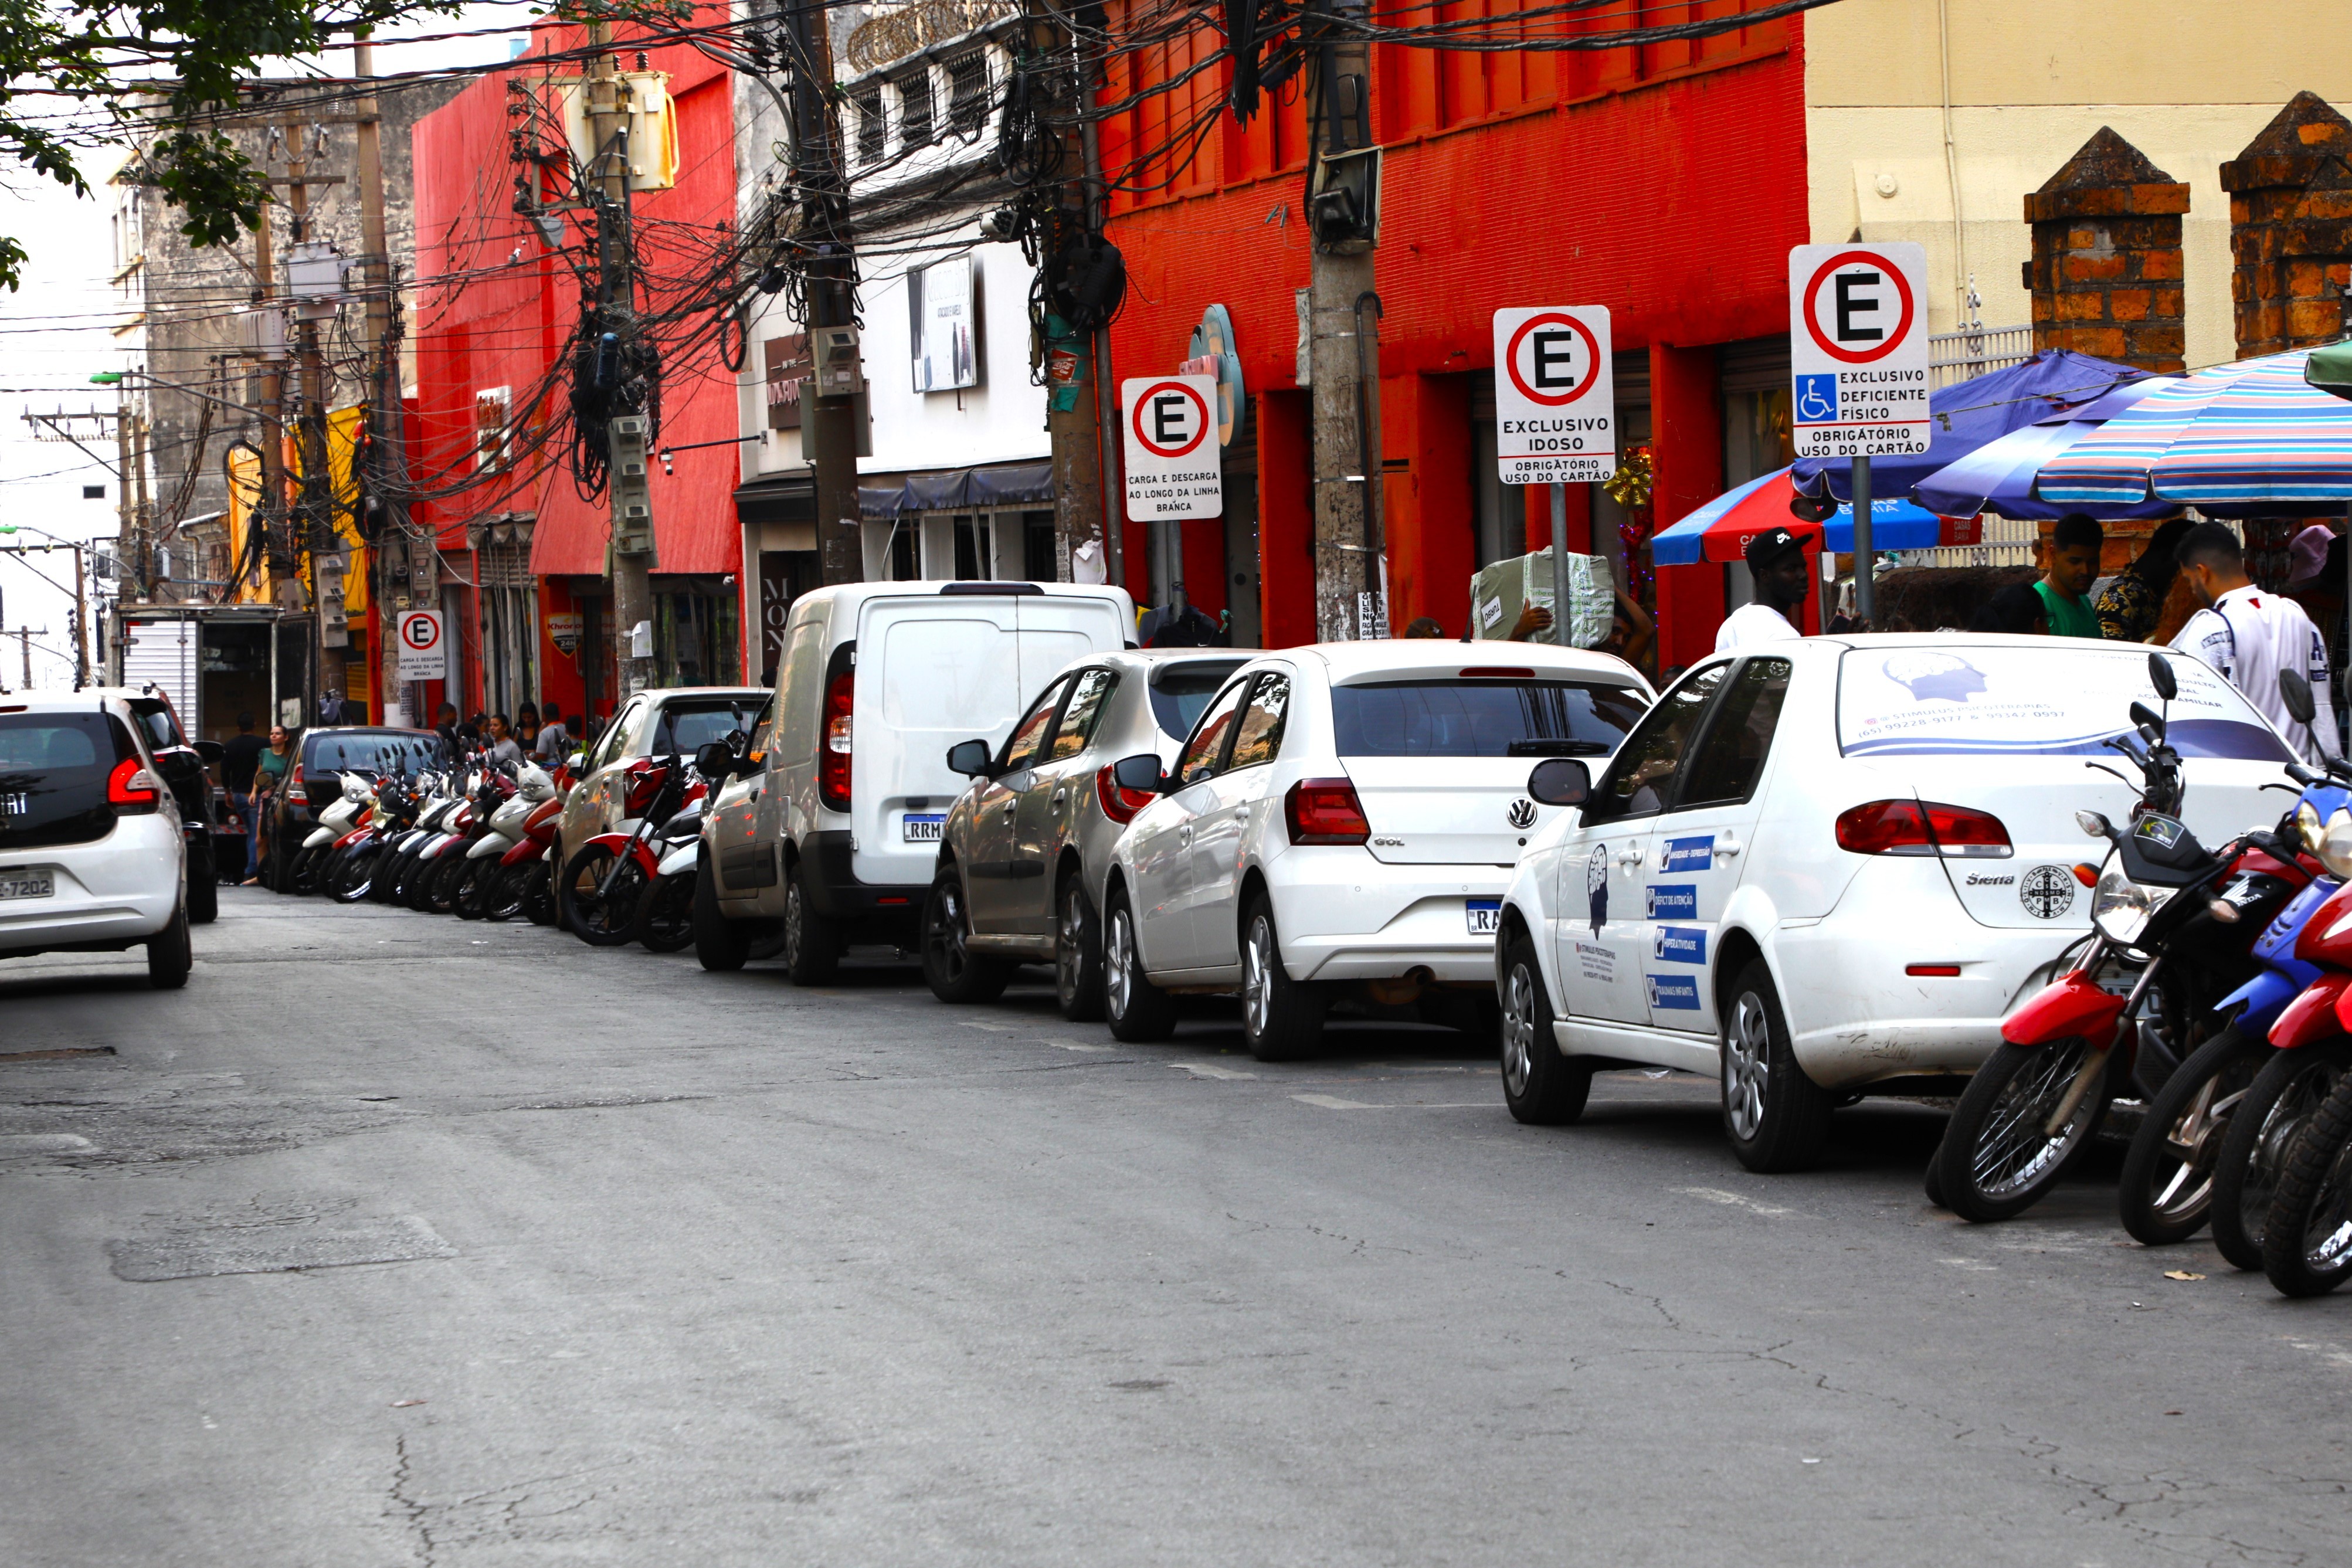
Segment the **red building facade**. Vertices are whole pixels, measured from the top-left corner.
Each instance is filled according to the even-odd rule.
[[[1508,306],[1602,304],[1613,311],[1618,407],[1627,443],[1650,447],[1656,474],[1649,516],[1628,518],[1595,487],[1571,488],[1567,547],[1604,552],[1621,521],[1645,536],[1719,493],[1755,447],[1773,448],[1771,385],[1786,389],[1786,254],[1808,236],[1802,37],[1795,16],[1685,43],[1593,52],[1467,54],[1376,46],[1375,136],[1384,149],[1377,285],[1381,297],[1381,416],[1392,626],[1431,615],[1453,636],[1463,631],[1471,574],[1483,561],[1549,542],[1549,494],[1504,489],[1491,480],[1491,312]],[[1213,613],[1255,590],[1261,642],[1279,647],[1315,639],[1308,391],[1298,384],[1298,291],[1308,284],[1309,246],[1300,219],[1308,137],[1296,81],[1244,127],[1226,117],[1191,161],[1159,158],[1114,195],[1108,231],[1128,259],[1131,287],[1111,336],[1118,376],[1172,371],[1208,304],[1229,310],[1253,416],[1227,458],[1229,507],[1255,505],[1256,582],[1243,531],[1214,521],[1186,524],[1182,555],[1191,598]],[[1709,648],[1726,602],[1722,568],[1664,568],[1655,584],[1663,663],[1685,662]],[[1226,91],[1223,65],[1106,124],[1104,166],[1115,172]],[[1120,59],[1102,95],[1108,104],[1181,73],[1195,58],[1181,47]],[[1129,584],[1140,602],[1151,594],[1145,527],[1129,523],[1123,537]],[[1738,15],[1748,0],[1643,7],[1640,23]],[[1633,20],[1621,5],[1575,25],[1601,29]],[[1508,13],[1504,0],[1473,0],[1442,14]]]
[[[615,689],[605,500],[581,499],[569,465],[568,383],[561,363],[583,301],[572,264],[593,259],[593,237],[577,215],[565,216],[562,256],[513,207],[517,170],[530,167],[543,200],[571,194],[557,167],[516,163],[514,132],[530,146],[550,148],[561,116],[516,103],[510,84],[544,107],[557,100],[548,77],[579,76],[581,65],[540,58],[583,44],[579,28],[543,25],[510,70],[487,75],[416,125],[412,140],[416,195],[415,394],[409,435],[415,483],[435,498],[415,507],[417,520],[438,529],[443,607],[449,619],[457,680],[426,683],[426,712],[445,697],[468,712],[553,699],[569,715],[611,713]],[[666,685],[740,679],[739,527],[731,498],[738,473],[735,376],[719,361],[722,333],[679,327],[696,346],[665,362],[658,447],[687,447],[650,475],[660,566],[654,579],[656,658]],[[637,49],[621,27],[614,47],[625,67],[669,72],[678,153],[675,184],[632,199],[642,309],[656,310],[710,266],[730,242],[736,201],[730,77],[719,64],[688,47]],[[703,5],[692,26],[723,25],[725,6]]]

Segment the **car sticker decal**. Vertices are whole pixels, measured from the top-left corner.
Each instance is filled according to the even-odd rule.
[[[2074,901],[2076,881],[2068,869],[2055,865],[2036,866],[2023,875],[2020,889],[2021,900],[2029,913],[2042,921],[2055,920],[2069,912]]]
[[[1704,965],[1706,960],[1706,932],[1705,929],[1660,925],[1654,930],[1654,960],[1662,963]]]
[[[1652,919],[1695,920],[1697,914],[1696,889],[1693,884],[1648,884],[1647,889],[1647,916]]]
[[[1646,976],[1650,1007],[1660,1010],[1698,1010],[1700,1006],[1696,977],[1690,975],[1662,975],[1651,974]]]
[[[1605,844],[1596,844],[1587,864],[1586,881],[1593,934],[1598,937],[1606,921],[1608,910],[1608,885],[1607,847]]]
[[[1612,949],[1582,942],[1573,943],[1581,977],[1606,984],[1613,984],[1616,955]]]
[[[1664,856],[1660,869],[1667,873],[1711,868],[1713,861],[1714,835],[1666,839],[1664,846]]]

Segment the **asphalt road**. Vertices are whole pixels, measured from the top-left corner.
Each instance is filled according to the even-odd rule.
[[[2019,1223],[1969,1228],[1927,1206],[1918,1182],[1941,1120],[1928,1108],[1879,1103],[1843,1113],[1830,1167],[1797,1178],[1748,1176],[1720,1141],[1711,1083],[1604,1077],[1581,1127],[1523,1130],[1503,1111],[1491,1051],[1434,1028],[1339,1024],[1319,1062],[1269,1068],[1243,1055],[1231,1012],[1207,1004],[1168,1047],[1128,1047],[1058,1018],[1042,984],[984,1009],[940,1006],[908,967],[866,968],[826,991],[796,991],[773,965],[709,977],[688,956],[587,950],[568,934],[231,892],[182,994],[150,994],[137,955],[0,964],[0,1563],[47,1565],[537,1564],[2343,1563],[2352,1503],[2352,1297],[2288,1304],[2200,1243],[2157,1252],[2130,1244],[2113,1220],[2111,1160]]]

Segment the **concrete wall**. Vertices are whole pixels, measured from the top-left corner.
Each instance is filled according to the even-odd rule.
[[[2336,102],[2352,96],[2352,57],[2331,44],[2352,20],[2352,2],[2270,0],[1845,0],[1807,14],[1805,88],[1811,239],[1917,240],[1928,252],[1931,330],[1948,332],[1957,324],[1968,272],[1974,272],[1986,325],[2024,324],[2032,314],[2021,271],[2032,250],[2021,204],[2102,125],[2108,125],[2193,193],[2184,228],[2188,363],[2192,367],[2234,358],[2230,291],[2229,206],[2217,173],[2302,88]],[[1956,236],[1954,183],[1944,146],[1948,103],[1960,223]]]

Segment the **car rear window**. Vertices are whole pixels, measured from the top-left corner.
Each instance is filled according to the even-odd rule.
[[[660,714],[650,751],[653,755],[691,754],[709,742],[728,740],[738,729],[748,732],[759,717],[764,703],[764,696],[748,696],[730,701],[681,702],[666,705]]]
[[[127,731],[103,712],[0,715],[0,851],[89,842],[104,837],[113,825],[114,814],[108,803],[108,777],[119,760],[137,755]]]
[[[1155,668],[1149,684],[1150,702],[1155,721],[1170,738],[1181,741],[1189,735],[1210,702],[1244,659],[1185,661]]]
[[[357,771],[361,773],[408,778],[440,763],[440,743],[436,736],[372,732],[330,731],[310,736],[306,742],[303,763],[307,773]]]
[[[1337,752],[1342,756],[1607,756],[1649,707],[1640,691],[1620,685],[1580,680],[1428,679],[1339,686],[1331,691]]]
[[[1841,660],[1837,732],[1843,755],[1884,756],[1927,754],[2094,756],[2105,754],[2105,741],[2129,730],[2128,707],[2136,700],[2156,710],[2161,704],[2148,679],[2146,648],[2085,645],[2030,647],[1981,645],[1849,649]],[[2170,658],[2179,692],[2169,707],[2168,737],[2183,756],[2284,763],[2294,760],[2289,749],[2239,693],[2203,663],[2187,656]]]

